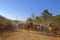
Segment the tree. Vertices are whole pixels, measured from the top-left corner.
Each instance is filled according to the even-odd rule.
[[[36,16],[35,21],[37,24],[40,24],[41,20],[39,16]]]
[[[51,21],[52,14],[49,12],[47,11],[49,10],[44,10],[42,13],[42,18],[43,18],[45,23],[47,23]]]
[[[33,22],[35,22],[35,14],[33,12],[31,16]]]
[[[35,20],[35,15],[36,14],[32,13],[31,17],[27,18],[27,22],[33,22],[34,24]]]
[[[33,19],[31,18],[27,18],[27,22],[33,22]]]
[[[53,16],[52,21],[55,25],[56,24],[57,27],[60,32],[60,15],[55,15],[57,16]]]

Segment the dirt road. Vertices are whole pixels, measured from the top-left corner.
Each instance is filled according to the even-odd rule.
[[[60,37],[53,37],[41,34],[38,34],[34,32],[30,32],[22,31],[18,31],[20,32],[15,32],[9,33],[11,32],[7,33],[4,33],[4,36],[2,36],[1,35],[0,40],[60,40]]]

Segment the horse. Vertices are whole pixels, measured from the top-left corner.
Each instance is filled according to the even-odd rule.
[[[56,29],[55,25],[50,26],[48,25],[46,26],[47,30],[47,33],[51,35],[55,35],[56,33],[57,27]]]
[[[32,30],[33,28],[33,23],[31,21],[30,23],[27,23],[24,25],[24,29],[27,30]]]

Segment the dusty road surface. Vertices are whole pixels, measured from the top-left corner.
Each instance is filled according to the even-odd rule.
[[[17,31],[19,32],[15,32],[9,33],[11,32],[5,33],[3,34],[5,35],[0,34],[3,36],[0,36],[0,40],[60,40],[60,37],[54,37],[41,34],[37,34],[36,32],[31,32],[21,31]]]

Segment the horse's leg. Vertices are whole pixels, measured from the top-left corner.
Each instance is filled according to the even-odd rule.
[[[34,29],[32,25],[31,29],[34,33]]]
[[[53,36],[55,36],[56,35],[56,31],[54,29],[53,31]]]
[[[30,28],[29,30],[29,25],[27,28],[27,32],[29,32]]]
[[[53,27],[50,31],[50,35],[53,36],[54,36],[54,31]]]

